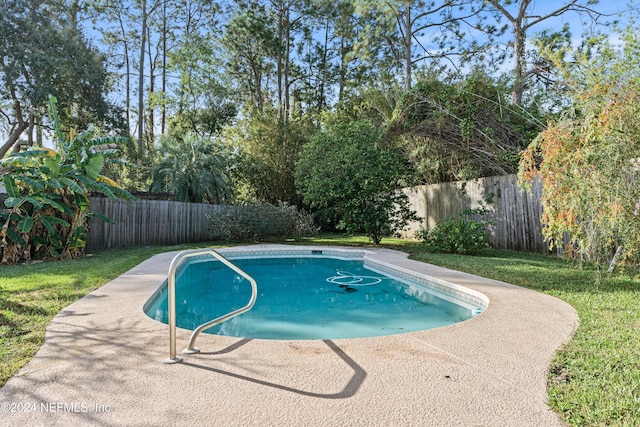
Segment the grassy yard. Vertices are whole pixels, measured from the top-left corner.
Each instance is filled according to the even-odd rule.
[[[640,424],[640,279],[635,271],[617,274],[597,280],[597,271],[590,266],[580,268],[560,259],[539,255],[500,251],[487,251],[484,256],[478,257],[420,253],[413,255],[414,259],[511,283],[558,297],[576,308],[580,318],[580,326],[572,340],[560,350],[551,366],[548,380],[550,405],[567,424],[579,426],[598,425],[634,426]]]
[[[640,284],[638,276],[629,272],[600,279],[596,285],[596,271],[590,267],[579,268],[552,257],[501,251],[487,251],[480,257],[445,255],[423,253],[418,244],[397,239],[384,239],[383,246],[411,253],[414,259],[501,280],[549,294],[564,300],[577,309],[581,323],[574,339],[560,351],[551,368],[549,376],[550,404],[569,425],[640,425]],[[186,247],[153,248],[105,251],[83,259],[0,267],[0,386],[28,362],[42,344],[45,329],[53,317],[66,306],[156,253],[181,249]],[[366,238],[345,238],[338,236],[322,236],[302,243],[367,246]]]
[[[46,328],[54,316],[68,305],[130,269],[144,260],[157,253],[173,250],[183,249],[183,247],[154,247],[105,251],[81,259],[34,263],[27,265],[0,266],[0,361],[0,386],[19,371],[35,354],[43,343]]]

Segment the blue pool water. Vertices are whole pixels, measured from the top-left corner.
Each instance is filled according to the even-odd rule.
[[[236,337],[270,339],[337,339],[389,335],[439,327],[463,321],[472,317],[472,309],[440,298],[420,284],[408,284],[368,269],[359,261],[319,257],[239,259],[231,261],[254,278],[258,286],[258,297],[254,307],[249,311],[203,332]],[[178,327],[192,330],[201,324],[246,305],[250,297],[250,286],[248,281],[218,261],[208,260],[204,261],[191,260],[185,263],[176,274],[176,322]],[[144,311],[152,318],[167,324],[167,291],[165,283],[163,291]]]

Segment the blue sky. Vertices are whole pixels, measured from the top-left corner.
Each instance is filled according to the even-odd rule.
[[[630,15],[628,11],[631,8],[638,8],[638,0],[600,0],[598,4],[589,6],[594,10],[608,16],[599,16],[596,26],[587,14],[581,14],[571,11],[566,12],[560,16],[546,19],[529,29],[527,35],[528,41],[537,33],[547,30],[561,30],[565,24],[569,24],[574,45],[580,44],[585,32],[598,31],[610,35],[614,40],[618,38],[618,34],[612,33],[613,27],[607,27],[603,25],[607,22],[619,21],[621,25],[626,25],[627,19]],[[569,1],[555,0],[533,0],[528,8],[529,16],[546,16],[562,7]],[[519,3],[507,8],[513,15],[517,14]],[[512,61],[508,60],[503,66],[506,72],[512,68]],[[513,39],[510,29],[505,36],[505,44]],[[584,4],[587,0],[579,0],[578,4]]]
[[[562,29],[565,24],[569,24],[574,45],[578,45],[582,42],[584,33],[596,31],[610,34],[613,28],[602,25],[595,25],[592,19],[586,14],[582,14],[572,11],[568,11],[557,17],[551,17],[528,29],[527,34],[527,41],[531,40],[537,33],[547,30],[556,31]],[[589,7],[608,16],[600,16],[597,24],[602,24],[616,20],[625,21],[629,14],[624,12],[622,16],[618,15],[630,7],[638,8],[639,0],[622,1],[612,0],[602,0],[597,4]],[[533,0],[527,9],[527,15],[532,17],[545,16],[561,8],[570,1],[564,0]],[[508,45],[513,41],[513,32],[509,25],[505,35],[497,40],[503,49],[508,49]],[[486,37],[484,33],[466,27],[467,37],[476,37],[481,44]],[[505,8],[514,16],[518,14],[520,0],[515,0],[513,4]],[[431,34],[425,34],[423,44],[428,50],[436,52],[438,48],[429,49]],[[507,59],[505,63],[500,67],[501,71],[510,71],[513,67],[512,60]],[[587,0],[578,0],[578,4],[585,4]],[[506,19],[502,19],[502,25],[509,24]],[[612,33],[611,37],[616,38],[619,36]],[[629,2],[634,6],[628,6]],[[527,45],[528,50],[531,45]]]
[[[550,18],[544,21],[532,28],[533,33],[541,31],[550,28],[559,29],[566,23],[570,24],[574,36],[579,37],[583,29],[592,24],[586,17],[582,17],[574,12],[568,12],[559,17]],[[630,7],[637,7],[637,0],[630,0],[629,2],[622,0],[600,0],[598,4],[590,6],[593,9],[604,14],[611,15],[601,17],[599,22],[618,20],[620,19],[625,20],[628,15],[623,12]],[[533,0],[529,8],[533,13],[544,16],[568,3],[567,1],[551,0]],[[514,6],[510,6],[509,10],[518,9]],[[619,13],[623,13],[622,18],[617,16]],[[578,3],[584,3],[587,1],[581,0]],[[629,7],[628,3],[635,4]]]

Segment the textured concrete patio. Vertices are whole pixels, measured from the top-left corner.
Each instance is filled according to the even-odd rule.
[[[563,425],[547,406],[546,379],[548,366],[556,350],[571,337],[579,322],[575,309],[558,299],[508,284],[408,260],[402,252],[372,248],[372,257],[479,291],[491,300],[484,313],[467,321],[438,329],[384,337],[318,341],[282,341],[242,339],[202,334],[197,342],[202,354],[184,356],[184,362],[171,365],[163,363],[169,352],[168,327],[147,317],[141,307],[165,279],[174,252],[157,255],[66,308],[50,323],[44,344],[32,361],[0,390],[1,426],[60,426],[83,425],[108,426],[176,426],[197,424],[216,426],[542,426]],[[178,330],[178,351],[188,342],[190,331]]]

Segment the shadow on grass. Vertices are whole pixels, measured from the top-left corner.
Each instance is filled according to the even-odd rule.
[[[52,313],[48,310],[28,302],[25,303],[19,302],[4,298],[0,296],[0,310],[4,311],[8,311],[18,314],[16,315],[33,316],[52,316],[56,313]]]

